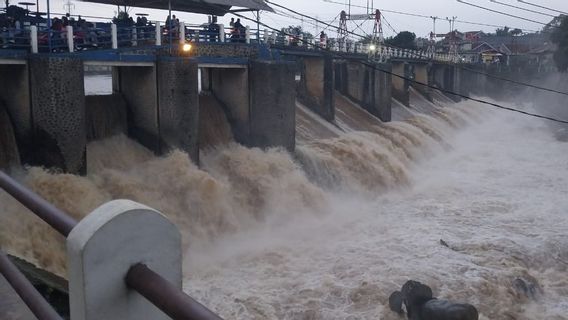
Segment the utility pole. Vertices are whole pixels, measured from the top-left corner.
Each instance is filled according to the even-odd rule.
[[[74,10],[75,6],[75,5],[71,3],[71,0],[67,0],[64,5],[65,6],[63,6],[69,16],[71,15],[72,7]]]
[[[433,29],[431,33],[430,34],[430,42],[427,51],[427,55],[433,57],[436,51],[435,47],[436,39],[436,20],[440,18],[434,16],[429,17],[433,20]]]
[[[455,29],[454,31],[455,21],[457,18],[457,16],[454,16],[450,18],[446,17],[446,19],[449,23],[450,24],[449,43],[449,55],[453,58],[451,59],[456,59],[458,55],[457,39]]]

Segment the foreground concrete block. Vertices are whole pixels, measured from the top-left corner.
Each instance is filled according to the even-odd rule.
[[[159,123],[161,142],[161,154],[165,153],[172,149],[176,148],[187,152],[195,162],[198,163],[198,148],[199,104],[198,81],[198,67],[197,63],[191,60],[182,58],[173,58],[163,57],[158,60],[157,66],[158,74],[158,97]]]
[[[291,62],[259,61],[253,61],[250,65],[250,82],[250,134],[247,145],[253,147],[258,147],[262,148],[280,146],[292,151],[295,149],[295,128],[296,92],[295,75],[296,65]]]
[[[29,60],[32,114],[33,124],[33,157],[29,159],[31,164],[59,168],[66,172],[74,173],[85,172],[86,168],[85,160],[86,154],[85,102],[83,64],[79,58],[60,57],[32,56]]]
[[[176,227],[157,211],[143,205],[127,200],[116,200],[102,205],[86,217],[72,230],[67,239],[68,273],[71,320],[114,320],[169,319],[165,314],[137,293],[127,288],[125,278],[130,267],[138,263],[143,263],[179,288],[182,289],[181,238]]]

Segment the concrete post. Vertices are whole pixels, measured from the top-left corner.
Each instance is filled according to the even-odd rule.
[[[392,75],[389,73],[392,72],[392,64],[381,64],[376,67],[378,68],[371,70],[372,76],[372,102],[366,109],[372,114],[378,117],[382,122],[390,122],[392,117]],[[384,72],[380,70],[388,71]]]
[[[111,35],[112,49],[116,49],[118,48],[117,25],[115,24],[111,24]]]
[[[285,46],[289,46],[290,42],[289,40],[290,40],[288,35],[284,35],[284,44]]]
[[[264,29],[263,37],[264,41],[264,43],[268,43],[270,34],[269,35],[269,31],[268,29]]]
[[[248,26],[246,26],[245,31],[245,39],[247,44],[250,44],[250,27]]]
[[[198,82],[198,66],[196,62],[182,58],[175,58],[161,57],[157,63],[158,93],[159,126],[160,130],[161,151],[162,155],[172,149],[177,148],[188,153],[195,162],[198,163],[198,147],[199,105]]]
[[[225,41],[225,28],[223,24],[219,24],[219,42],[224,43]]]
[[[200,34],[199,30],[196,30],[194,34],[194,39],[196,43],[199,42],[200,42]]]
[[[74,44],[73,31],[73,27],[69,25],[69,26],[66,27],[66,34],[68,47],[68,51],[72,53],[74,50]]]
[[[161,46],[161,31],[160,22],[156,22],[155,29],[155,36],[156,34],[155,45],[157,46]]]
[[[143,205],[127,200],[116,200],[107,203],[98,208],[79,222],[69,235],[66,242],[67,246],[70,309],[71,320],[89,320],[104,319],[108,320],[169,319],[165,314],[139,294],[127,288],[125,278],[129,268],[138,263],[143,263],[179,288],[182,289],[182,270],[181,237],[176,227],[159,212]]]
[[[179,40],[182,45],[185,43],[185,24],[184,22],[180,22],[179,29]]]
[[[30,36],[31,52],[34,53],[38,53],[38,33],[37,26],[33,25],[34,26],[30,26]]]
[[[31,101],[32,111],[33,144],[32,149],[34,153],[31,164],[49,167],[56,167],[71,173],[84,173],[86,168],[85,160],[86,150],[86,122],[83,63],[80,58],[60,57],[32,56],[29,61]]]

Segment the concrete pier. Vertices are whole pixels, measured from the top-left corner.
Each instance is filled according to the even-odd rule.
[[[407,106],[409,106],[410,99],[409,94],[410,82],[407,80],[396,76],[392,76],[392,96],[400,102]],[[411,74],[411,68],[408,62],[392,62],[392,72],[397,75],[399,75],[406,78],[410,78]]]
[[[334,98],[334,70],[333,59],[329,54],[322,57],[302,57],[299,61],[301,79],[298,85],[298,99],[305,105],[328,121],[333,121],[335,117]]]
[[[160,138],[161,138],[160,153],[163,154],[175,148],[182,150],[188,153],[193,160],[198,164],[198,129],[199,125],[198,66],[196,62],[188,59],[163,57],[157,61],[159,126]]]
[[[209,79],[209,87],[214,96],[223,104],[236,141],[248,147],[283,147],[289,150],[293,151],[295,147],[295,108],[296,90],[295,75],[296,65],[292,62],[262,61],[252,61],[247,68],[210,68],[206,71],[210,74],[202,78],[205,80]]]
[[[160,154],[160,136],[158,118],[158,99],[157,72],[155,66],[121,66],[119,67],[113,67],[113,92],[121,94],[127,102],[128,108],[128,135],[140,143],[157,154]]]
[[[20,156],[25,163],[34,154],[30,150],[32,139],[32,123],[29,76],[29,69],[27,64],[13,64],[11,65],[0,65],[0,104],[4,104],[6,112],[12,122],[14,133],[19,149]]]
[[[33,156],[28,157],[26,162],[35,165],[58,168],[66,172],[79,173],[86,171],[86,122],[83,65],[82,61],[77,58],[64,57],[32,56],[29,60],[32,121],[32,144],[30,148],[33,152]]]
[[[414,78],[417,82],[426,84],[427,85],[433,85],[433,74],[431,70],[432,68],[431,64],[417,63],[412,65],[414,72]],[[431,93],[432,89],[427,86],[422,85],[415,83],[411,85],[423,95],[431,101],[432,101]]]
[[[368,65],[359,61],[352,61],[348,62],[341,62],[336,66],[335,71],[340,73],[336,77],[336,81],[340,81],[335,86],[340,92],[354,101],[363,108],[384,122],[391,121],[391,93],[393,89],[393,81],[391,73],[391,66],[387,64],[377,64],[373,66]]]

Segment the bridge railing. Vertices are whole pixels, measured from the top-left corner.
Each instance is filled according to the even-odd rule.
[[[26,50],[30,48],[31,39],[30,28],[0,28],[0,48],[7,49],[24,49]]]
[[[101,319],[139,319],[143,318],[162,319],[164,314],[173,319],[184,319],[223,320],[221,318],[186,294],[181,289],[181,241],[177,228],[158,212],[142,205],[126,200],[112,201],[100,207],[79,222],[19,183],[0,170],[0,187],[36,215],[61,234],[67,238],[68,272],[71,306],[71,316],[88,320]],[[18,270],[4,253],[0,251],[0,271],[38,319],[57,320],[62,319],[33,287],[31,283]],[[147,300],[164,313],[150,308]],[[132,296],[131,290],[138,292],[140,297]]]

